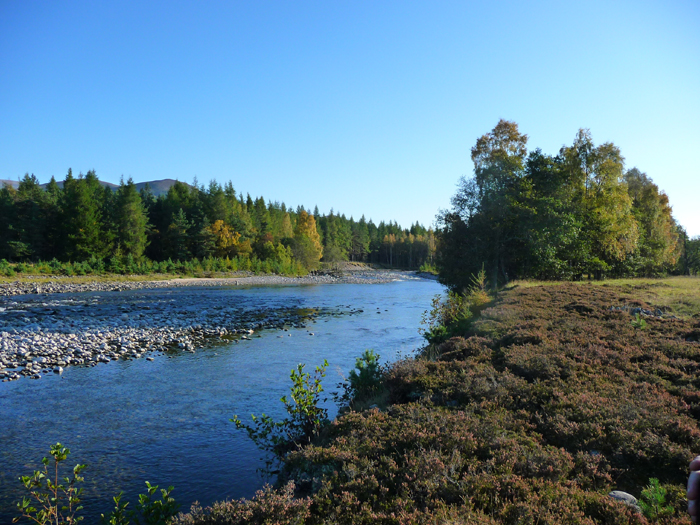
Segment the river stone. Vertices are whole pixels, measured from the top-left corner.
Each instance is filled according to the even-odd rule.
[[[610,492],[608,496],[619,501],[641,513],[641,509],[638,504],[638,500],[632,495],[628,493],[623,491],[619,491],[615,490]]]

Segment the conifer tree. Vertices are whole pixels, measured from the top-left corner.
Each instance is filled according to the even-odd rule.
[[[212,227],[207,218],[206,217],[194,240],[194,255],[201,260],[205,258],[210,257],[216,254],[216,235],[212,232]]]
[[[123,255],[130,255],[139,260],[143,255],[147,245],[147,234],[148,220],[146,211],[132,178],[129,178],[126,184],[122,179],[116,194],[115,209],[116,241]]]
[[[226,194],[220,184],[219,184],[213,179],[209,184],[208,190],[204,196],[205,204],[205,212],[209,225],[212,224],[218,220],[226,220],[228,215]]]
[[[364,261],[369,250],[370,239],[366,221],[364,215],[360,218],[360,221],[353,225],[352,232],[352,252],[351,260],[356,261]]]
[[[63,225],[66,239],[65,246],[64,258],[77,261],[86,260],[93,256],[100,258],[106,257],[108,247],[104,241],[105,236],[102,228],[102,208],[100,200],[102,193],[102,188],[94,171],[89,171],[84,178],[81,174],[78,179],[73,178],[71,169],[69,171],[64,182],[62,209]]]
[[[167,256],[174,260],[186,261],[190,259],[191,255],[188,245],[189,237],[187,236],[191,226],[183,209],[181,207],[179,211],[172,216],[172,221],[168,227],[165,237],[165,251]]]
[[[19,258],[40,258],[44,251],[44,239],[46,224],[45,192],[41,188],[37,178],[33,175],[25,174],[18,187],[15,197],[15,219],[17,239],[14,250]]]
[[[48,260],[61,257],[62,227],[60,223],[61,215],[61,210],[60,205],[62,197],[62,192],[53,175],[45,189],[45,199],[44,197],[46,224],[44,238],[44,249],[41,255],[42,259]]]
[[[16,225],[16,219],[15,198],[16,190],[10,186],[4,184],[2,189],[0,189],[0,259],[5,259],[12,260],[15,256],[12,244],[16,239],[15,231]]]

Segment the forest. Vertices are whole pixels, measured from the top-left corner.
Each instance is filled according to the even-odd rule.
[[[394,222],[375,224],[363,216],[357,221],[342,214],[321,215],[317,208],[312,212],[300,206],[296,209],[287,208],[285,204],[238,194],[230,181],[223,186],[213,180],[208,187],[177,182],[164,194],[156,197],[147,185],[139,192],[131,179],[122,182],[115,191],[101,184],[94,170],[74,177],[71,169],[60,186],[53,177],[46,187],[41,187],[35,175],[26,174],[15,188],[5,185],[0,191],[0,260],[19,262],[55,261],[72,262],[82,270],[87,266],[90,272],[162,271],[174,266],[172,261],[191,261],[216,270],[248,270],[286,274],[300,274],[316,269],[320,262],[356,261],[406,268],[417,268],[424,264],[432,264],[435,251],[435,232],[416,223],[406,230]]]
[[[471,279],[483,266],[494,285],[525,278],[548,280],[580,280],[585,276],[595,278],[633,276],[657,276],[665,274],[696,274],[700,268],[700,238],[689,239],[683,227],[675,221],[668,197],[647,175],[636,168],[626,170],[621,150],[611,142],[595,146],[589,130],[580,129],[572,145],[562,147],[556,156],[548,155],[537,149],[527,152],[527,135],[520,133],[517,123],[501,120],[492,131],[480,137],[471,152],[475,175],[461,178],[450,209],[438,215],[438,263],[442,281],[456,291],[468,288]]]

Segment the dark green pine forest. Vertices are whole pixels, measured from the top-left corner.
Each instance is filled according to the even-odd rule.
[[[208,187],[175,182],[166,193],[156,197],[147,185],[139,191],[132,180],[122,181],[116,191],[102,184],[94,170],[76,176],[69,170],[60,186],[54,178],[42,188],[35,176],[26,173],[16,189],[6,184],[0,191],[0,260],[21,263],[13,268],[30,263],[63,269],[69,264],[71,273],[140,273],[207,270],[273,272],[283,274],[302,274],[319,267],[319,262],[357,261],[404,268],[416,268],[434,262],[435,233],[417,223],[406,230],[394,222],[376,224],[362,216],[358,221],[332,211],[327,215],[300,207],[291,210],[284,204],[237,193],[230,181],[223,186],[213,180]]]

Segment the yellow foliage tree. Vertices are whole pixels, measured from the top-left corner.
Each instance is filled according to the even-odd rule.
[[[223,220],[217,220],[210,226],[210,230],[215,237],[216,251],[216,255],[219,257],[224,257],[236,254],[239,241],[241,234],[235,231],[229,226],[225,224]]]
[[[301,262],[302,265],[308,269],[315,269],[323,254],[323,249],[320,238],[316,228],[316,223],[313,215],[308,214],[305,210],[302,210],[297,218],[297,222],[294,232],[294,244],[293,249],[294,257]]]

